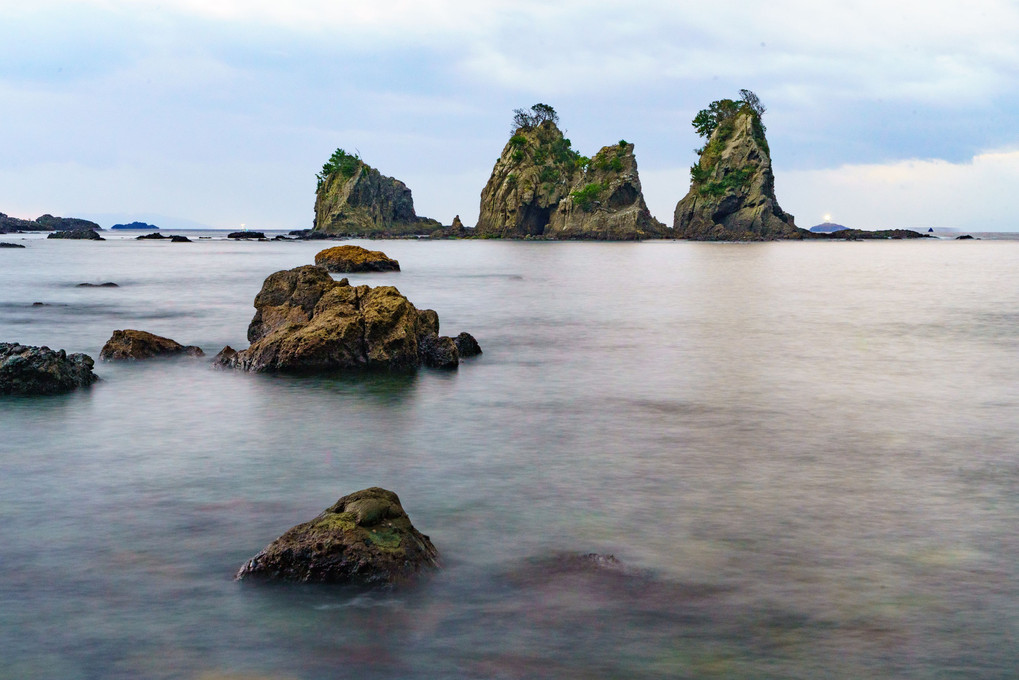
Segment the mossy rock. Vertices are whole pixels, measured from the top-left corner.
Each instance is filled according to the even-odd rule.
[[[370,250],[354,245],[342,245],[320,251],[315,257],[315,264],[323,267],[332,272],[348,273],[382,271],[400,271],[399,261],[390,258],[383,252]]]

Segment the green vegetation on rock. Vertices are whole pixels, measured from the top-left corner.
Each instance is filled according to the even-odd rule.
[[[337,148],[333,153],[327,162],[323,165],[322,172],[316,175],[319,189],[327,178],[338,172],[344,177],[348,178],[353,177],[362,164],[358,153],[350,154],[341,148]]]
[[[607,188],[603,184],[596,182],[592,182],[575,191],[570,194],[576,205],[586,212],[590,212],[596,202],[600,200],[602,192]]]

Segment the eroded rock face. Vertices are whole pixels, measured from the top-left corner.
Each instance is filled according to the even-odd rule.
[[[325,178],[319,187],[316,195],[314,231],[336,235],[361,236],[427,234],[442,226],[435,220],[416,216],[411,190],[402,182],[394,178],[383,175],[377,170],[359,160],[351,175],[346,175],[338,171]]]
[[[438,333],[438,316],[433,310],[419,310],[392,286],[351,286],[346,279],[335,281],[323,267],[305,266],[269,275],[255,299],[256,312],[248,329],[249,348],[238,352],[225,350],[217,356],[217,365],[258,372],[323,372],[373,368],[395,370],[417,368],[424,360],[421,354],[421,339]]]
[[[17,343],[0,343],[0,394],[39,395],[61,394],[94,383],[98,378],[93,372],[94,360],[86,354],[77,353],[68,355],[63,349],[55,351],[45,346],[40,347],[24,346]]]
[[[550,237],[564,239],[574,238],[616,240],[634,240],[664,237],[667,227],[652,216],[644,200],[632,143],[621,141],[615,145],[603,147],[590,161],[585,170],[579,174],[571,190],[558,205],[545,232]]]
[[[184,355],[199,357],[204,356],[204,352],[197,346],[185,346],[171,339],[155,335],[151,333],[138,330],[127,329],[123,330],[115,330],[100,352],[100,360],[137,360]]]
[[[346,583],[373,586],[390,586],[406,582],[421,574],[439,567],[438,552],[428,537],[414,528],[396,493],[377,487],[372,487],[343,497],[313,520],[291,528],[241,567],[235,578],[240,579],[258,578],[285,581],[316,583]]]
[[[769,149],[759,117],[752,112],[743,111],[716,127],[701,153],[699,161],[692,170],[692,180],[689,192],[677,205],[674,216],[673,235],[678,238],[701,240],[762,240],[809,237],[809,233],[795,226],[793,216],[781,210],[775,197],[774,180]]]
[[[380,271],[400,271],[399,261],[390,258],[380,251],[374,251],[353,245],[344,245],[323,250],[316,254],[315,259],[316,265],[325,267],[328,271],[346,273]]]

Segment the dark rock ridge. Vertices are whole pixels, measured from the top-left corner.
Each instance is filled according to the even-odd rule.
[[[815,233],[832,233],[832,232],[848,230],[849,228],[839,224],[828,222],[823,223],[812,227],[808,230]]]
[[[894,240],[924,238],[932,238],[927,234],[923,234],[912,230],[902,229],[878,230],[872,231],[856,229],[843,229],[837,231],[822,233],[810,233],[808,238],[832,240]]]
[[[236,232],[232,232],[228,234],[227,238],[232,239],[237,239],[242,240],[247,239],[266,240],[266,236],[263,232],[253,231],[240,231]]]
[[[136,236],[136,240],[165,240],[170,238],[168,236],[157,232],[153,232],[153,233]]]
[[[396,493],[377,487],[371,487],[343,497],[311,521],[292,527],[242,566],[235,577],[239,580],[255,578],[295,582],[349,584],[386,587],[405,583],[439,566],[438,552],[428,537],[414,528]]]
[[[557,126],[554,116],[537,124],[518,127],[504,148],[481,195],[479,218],[474,231],[478,237],[612,239],[638,239],[664,235],[665,227],[650,215],[643,198],[632,145],[624,141],[617,145],[605,147],[592,159],[586,159],[576,152]]]
[[[0,394],[39,395],[49,395],[65,393],[94,383],[98,378],[93,372],[94,360],[86,354],[77,353],[68,355],[63,349],[55,351],[45,346],[40,347],[24,346],[17,343],[0,343]]]
[[[315,257],[315,264],[324,267],[331,272],[351,273],[356,272],[400,271],[399,262],[386,256],[384,252],[368,250],[362,247],[353,245],[345,245],[330,248],[320,251]]]
[[[793,216],[781,210],[775,197],[774,181],[769,148],[759,114],[745,106],[740,111],[721,121],[710,135],[697,163],[691,169],[691,185],[688,193],[677,205],[674,216],[673,235],[678,238],[701,240],[761,240],[803,238],[808,232],[795,227]]]
[[[25,248],[26,246],[19,244],[12,243],[6,242],[0,242],[0,248]]]
[[[192,241],[188,237],[181,235],[172,235],[169,240],[173,243],[191,243]]]
[[[75,287],[84,288],[95,288],[99,287],[104,288],[109,288],[120,287],[114,282],[106,282],[99,284],[84,282],[86,283],[80,283]]]
[[[47,236],[48,239],[65,239],[88,240],[106,240],[92,229],[74,229],[72,230],[67,230],[55,231]]]
[[[564,239],[571,238],[617,240],[629,240],[664,237],[667,227],[652,216],[644,200],[632,144],[621,140],[618,144],[602,148],[576,177],[572,190],[558,205],[545,232],[550,237]]]
[[[204,352],[197,346],[185,346],[171,339],[155,335],[144,331],[127,329],[123,330],[115,330],[100,352],[100,360],[135,360],[184,355],[199,357],[204,356]]]
[[[328,164],[324,167],[316,194],[314,231],[347,236],[390,236],[428,234],[441,226],[437,220],[416,216],[411,190],[401,181],[384,175],[355,156],[338,150],[331,161],[342,155],[341,162]]]
[[[351,286],[346,279],[335,281],[323,267],[309,265],[274,273],[266,279],[254,302],[256,312],[248,328],[249,348],[239,352],[227,347],[216,356],[216,365],[256,372],[325,372],[367,369],[411,369],[437,360],[431,350],[436,344],[449,347],[439,336],[438,314],[431,310],[419,310],[392,286]]]
[[[152,230],[154,231],[160,229],[157,226],[138,221],[134,221],[126,224],[116,224],[111,227],[111,230]]]
[[[43,215],[35,220],[27,220],[10,217],[0,212],[0,233],[10,233],[22,231],[89,230],[102,230],[98,224],[84,219],[55,217],[49,214]]]

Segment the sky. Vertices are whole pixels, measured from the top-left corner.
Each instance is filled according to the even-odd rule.
[[[586,156],[623,138],[633,143],[650,211],[671,227],[675,204],[687,191],[698,138],[689,121],[715,98],[736,98],[741,87],[755,91],[763,102],[779,203],[804,228],[830,219],[854,228],[954,228],[973,231],[1019,231],[1005,201],[1019,181],[1019,3],[993,0],[843,0],[837,3],[795,0],[687,2],[683,0],[370,0],[0,0],[0,212],[29,219],[45,214],[94,218],[103,226],[138,219],[171,228],[310,228],[314,215],[315,175],[336,147],[358,152],[366,162],[411,187],[418,213],[448,224],[457,213],[470,226],[477,218],[481,191],[510,133],[513,110],[541,102],[554,106],[574,147]]]

